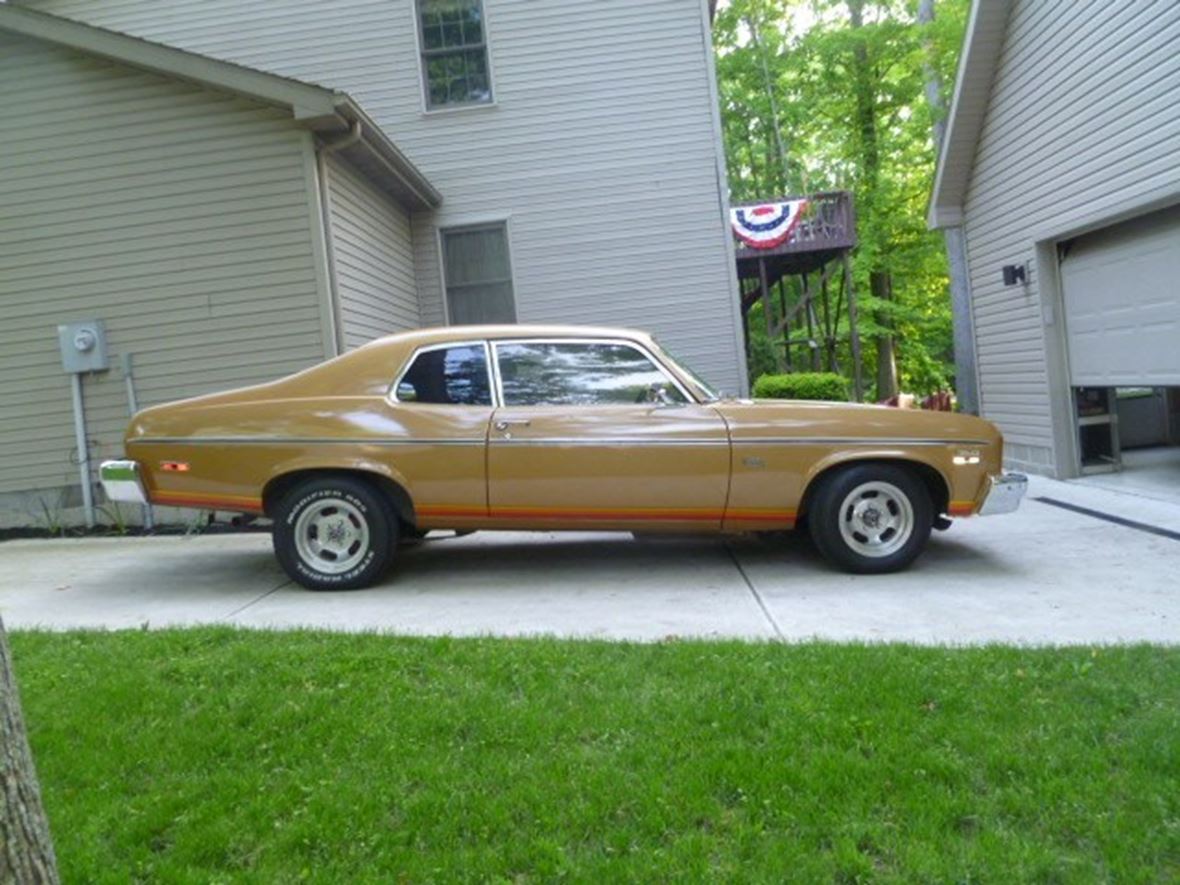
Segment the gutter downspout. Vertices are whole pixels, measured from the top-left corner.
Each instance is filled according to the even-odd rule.
[[[364,136],[361,121],[353,121],[349,135],[342,139],[316,148],[316,160],[317,182],[319,188],[322,222],[325,238],[329,291],[332,302],[331,309],[334,327],[333,333],[337,356],[344,351],[341,309],[335,262],[332,219],[331,214],[331,199],[326,158],[330,155],[339,152],[360,142]]]

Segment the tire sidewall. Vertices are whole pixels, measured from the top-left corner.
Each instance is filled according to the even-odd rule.
[[[284,497],[277,508],[274,521],[274,544],[276,555],[287,574],[303,586],[314,590],[355,589],[367,586],[383,574],[390,561],[396,540],[396,524],[378,493],[366,484],[354,480],[324,478],[303,482]],[[317,502],[333,498],[343,500],[355,508],[366,521],[369,534],[368,549],[363,559],[349,570],[338,573],[322,572],[309,565],[299,554],[295,539],[295,527],[301,515]]]
[[[860,574],[871,574],[893,572],[905,568],[921,553],[930,535],[933,522],[933,505],[924,482],[904,467],[882,464],[849,465],[825,480],[817,492],[809,519],[810,530],[817,547],[826,558],[848,571]],[[887,556],[877,557],[866,556],[849,547],[840,530],[841,510],[845,498],[860,485],[875,481],[888,483],[905,495],[913,511],[914,525],[910,536],[902,547]]]

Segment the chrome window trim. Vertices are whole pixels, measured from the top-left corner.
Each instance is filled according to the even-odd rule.
[[[386,399],[390,404],[404,406],[441,406],[475,408],[490,408],[494,409],[498,407],[497,394],[494,384],[495,376],[492,367],[492,353],[488,341],[484,339],[470,339],[429,344],[417,347],[406,361],[387,392]],[[460,347],[482,347],[485,355],[485,369],[488,379],[490,403],[486,405],[459,403],[425,403],[402,401],[397,396],[397,388],[421,354]]]
[[[502,378],[499,365],[499,349],[500,345],[521,344],[575,344],[598,345],[619,345],[632,348],[644,356],[660,374],[678,390],[685,399],[685,405],[700,405],[696,397],[691,394],[674,374],[645,346],[640,342],[624,338],[592,337],[528,337],[495,339],[491,341],[496,385],[495,399],[499,402],[498,408],[571,408],[570,404],[549,403],[530,405],[509,405],[505,402],[502,386]],[[641,404],[599,404],[600,405],[622,407]]]

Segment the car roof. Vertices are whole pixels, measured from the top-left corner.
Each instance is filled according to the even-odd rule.
[[[414,347],[452,341],[516,338],[612,338],[646,342],[651,341],[651,336],[638,330],[609,327],[549,324],[497,324],[493,325],[460,325],[412,330],[391,335],[372,342],[369,346],[393,343],[408,344]]]

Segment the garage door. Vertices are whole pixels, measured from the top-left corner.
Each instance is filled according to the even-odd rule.
[[[1180,386],[1180,208],[1174,208],[1080,237],[1064,245],[1061,267],[1071,380],[1074,386],[1110,387],[1117,386]]]

